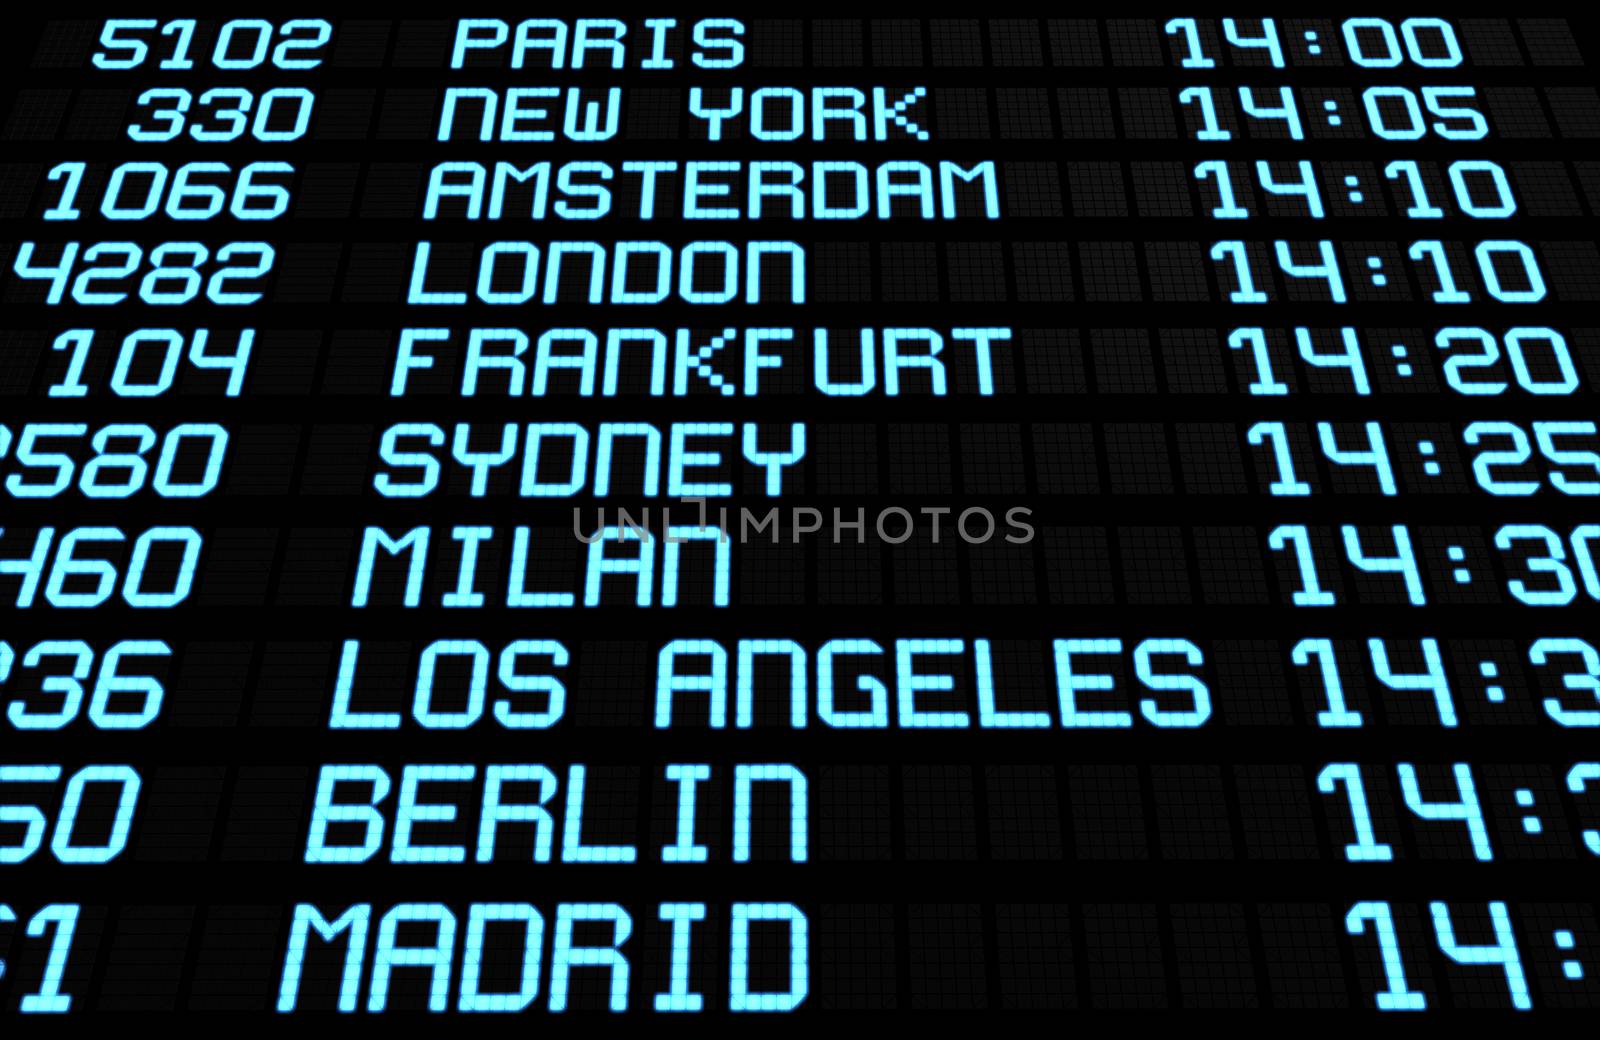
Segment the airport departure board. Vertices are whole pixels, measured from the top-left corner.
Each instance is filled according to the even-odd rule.
[[[780,1028],[1070,1028],[1108,1010],[1338,1012],[1343,1023],[1490,1012],[1486,1026],[1595,1008],[1600,1002],[1600,83],[1600,23],[1534,11],[1282,8],[1271,17],[1065,5],[1042,14],[611,10],[599,5],[336,11],[286,4],[75,11],[72,3],[13,8],[0,42],[0,1006],[17,1024],[371,1020],[525,1029]]]

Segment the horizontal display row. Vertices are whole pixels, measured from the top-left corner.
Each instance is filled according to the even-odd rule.
[[[499,903],[372,901],[371,894],[301,903],[123,904],[65,903],[20,907],[11,930],[33,929],[12,966],[9,1005],[34,1013],[432,1011],[775,1011],[800,1003],[803,1012],[1218,1008],[1427,1009],[1593,1008],[1596,1004],[1595,906],[1581,902],[1508,902],[1452,893],[1446,899],[1328,903],[1293,894],[1262,902],[1153,902],[1148,892],[1063,902],[1058,888],[998,903],[965,900],[960,885],[894,902],[730,903],[689,894],[681,902],[561,903],[547,892],[531,898],[524,885],[489,886],[482,895]]]
[[[1231,18],[1231,35],[1220,18],[1182,19],[1003,18],[743,19],[739,34],[720,27],[715,38],[743,39],[742,63],[753,68],[1041,68],[1175,69],[1203,60],[1239,67],[1345,68],[1349,66],[1381,69],[1411,46],[1423,60],[1469,67],[1573,67],[1584,62],[1564,18],[1346,19],[1302,17],[1267,19]],[[662,72],[685,60],[692,29],[709,19],[693,19],[658,29],[641,21],[607,18],[585,19],[590,52],[574,47],[578,19],[484,19],[470,34],[478,43],[456,55],[456,28],[446,20],[400,21],[339,18],[326,37],[323,20],[253,20],[226,33],[224,20],[127,20],[105,47],[103,22],[57,21],[45,25],[31,64],[34,70],[155,67],[179,75],[225,68],[267,68],[291,74],[313,60],[332,69],[487,69],[507,67],[562,68],[580,61],[604,71],[620,61],[626,68]],[[514,32],[532,42],[518,60],[508,42]],[[142,39],[151,44],[152,55],[131,53],[131,44]],[[727,58],[727,47],[716,47],[711,57]]]

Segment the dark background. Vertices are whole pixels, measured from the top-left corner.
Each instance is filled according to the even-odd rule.
[[[1565,926],[1595,949],[1594,866],[1576,836],[1598,811],[1563,792],[1565,769],[1595,750],[1588,732],[1558,729],[1538,707],[1552,680],[1519,666],[1532,639],[1592,631],[1593,604],[1541,611],[1510,603],[1492,530],[1511,521],[1569,527],[1593,518],[1576,498],[1497,501],[1474,486],[1458,428],[1472,419],[1592,418],[1600,171],[1586,158],[1597,127],[1592,72],[1548,23],[1455,18],[1470,60],[1456,71],[1353,70],[1333,62],[1215,69],[1205,83],[1292,83],[1312,104],[1378,83],[1477,85],[1494,133],[1484,144],[1389,144],[1308,121],[1309,139],[1195,143],[1174,94],[1196,77],[1176,67],[1156,19],[745,19],[746,65],[732,71],[448,71],[451,20],[339,19],[322,67],[306,72],[103,72],[88,65],[100,22],[59,9],[9,28],[1,212],[8,262],[18,239],[267,240],[278,249],[266,302],[247,308],[45,307],[35,285],[6,277],[2,421],[221,421],[233,435],[221,488],[199,501],[5,501],[8,554],[43,526],[192,524],[207,537],[194,594],[176,610],[7,611],[5,638],[19,649],[45,638],[165,638],[174,648],[162,717],[140,733],[6,734],[8,762],[131,762],[146,779],[128,850],[108,866],[63,868],[44,852],[0,877],[20,917],[48,900],[85,905],[65,983],[78,1011],[271,1011],[293,904],[431,902],[530,901],[546,913],[547,947],[557,901],[620,901],[634,916],[632,1009],[645,1011],[668,960],[656,902],[706,900],[694,978],[710,1009],[726,1006],[726,906],[732,900],[793,900],[811,919],[811,995],[802,1010],[1048,1010],[1070,1007],[1368,1007],[1380,981],[1375,943],[1343,934],[1343,913],[1360,898],[1394,902],[1410,981],[1437,1009],[1507,1005],[1499,972],[1450,964],[1434,943],[1425,901],[1451,900],[1464,937],[1485,938],[1484,901],[1509,900],[1537,1006],[1593,1006],[1596,982],[1566,983],[1549,933]],[[466,524],[529,525],[565,542],[569,511],[502,493],[386,502],[370,489],[379,435],[395,421],[556,421],[805,421],[810,442],[796,506],[1029,505],[1041,535],[1033,545],[748,545],[736,550],[732,608],[710,608],[701,589],[673,610],[449,611],[436,606],[453,570],[435,571],[421,610],[347,606],[362,527]],[[808,245],[806,306],[400,308],[414,241],[750,238],[759,230],[711,222],[420,221],[427,170],[444,159],[534,161],[571,159],[993,159],[1001,165],[1004,221],[766,222],[762,232]],[[1185,637],[1204,647],[1215,716],[1199,731],[875,731],[651,728],[656,649],[674,637],[798,639],[992,638],[1000,691],[1019,708],[1050,705],[1049,639]],[[388,366],[400,326],[609,327],[1011,325],[1017,338],[996,353],[997,393],[827,399],[805,388],[754,398],[455,397],[443,378],[431,394],[388,399]],[[1508,166],[1522,211],[1503,233],[1537,245],[1552,297],[1515,320],[1560,328],[1586,368],[1574,397],[1469,399],[1442,387],[1423,329],[1510,322],[1505,305],[1440,309],[1400,257],[1410,240],[1490,238],[1481,221],[1405,221],[1388,191],[1313,223],[1289,209],[1221,227],[1186,169],[1214,157],[1297,159],[1373,172],[1392,158],[1491,158]],[[526,864],[307,866],[300,863],[318,765],[477,762],[587,763],[586,839],[640,844],[633,866]],[[330,732],[325,725],[340,640],[362,639],[377,711],[407,704],[409,662],[433,638],[557,638],[569,648],[567,718],[552,732]],[[298,168],[289,213],[274,222],[108,225],[91,210],[74,226],[37,219],[54,197],[41,172],[69,158],[105,165],[128,159],[288,160]],[[928,144],[697,142],[686,88],[707,85],[926,85]],[[244,397],[226,399],[203,373],[156,401],[45,398],[64,359],[48,347],[60,329],[94,326],[106,345],[145,325],[259,330]],[[617,140],[572,149],[433,140],[444,85],[621,84],[629,94]],[[131,144],[132,97],[154,85],[311,86],[318,98],[311,132],[293,144]],[[1230,306],[1204,251],[1221,237],[1329,239],[1395,258],[1386,290],[1354,284],[1343,308],[1281,292],[1264,308]],[[1269,500],[1266,454],[1244,443],[1250,423],[1372,420],[1440,444],[1443,476],[1396,449],[1398,498],[1301,455],[1313,499]],[[1345,605],[1319,613],[1288,607],[1294,574],[1264,544],[1274,524],[1411,524],[1431,606],[1407,607],[1397,582],[1320,562]],[[1248,325],[1364,328],[1375,396],[1345,394],[1338,376],[1295,372],[1290,397],[1248,397],[1250,370],[1225,334]],[[811,863],[786,864],[784,817],[759,802],[755,864],[727,862],[733,763],[796,762],[811,780]],[[1442,731],[1425,696],[1376,691],[1355,656],[1368,636],[1445,641],[1463,725]],[[1399,801],[1395,762],[1473,764],[1497,860],[1477,863],[1460,825],[1420,822]],[[1316,772],[1331,761],[1364,761],[1376,829],[1397,851],[1388,865],[1345,864],[1349,809],[1316,791]],[[1347,693],[1365,729],[1318,730],[1315,674],[1289,666],[1289,647],[1305,636],[1341,638]],[[699,823],[710,864],[662,866],[677,794],[661,772],[668,762],[711,762]],[[43,946],[14,929],[0,999],[9,1010],[38,975]],[[334,956],[309,962],[299,1008],[329,1007],[336,991]],[[1511,790],[1535,789],[1546,832],[1525,836]],[[1507,704],[1484,700],[1474,664],[1501,660]],[[1402,381],[1380,346],[1411,336],[1418,375]],[[421,972],[394,973],[390,1008],[419,1006]],[[573,1006],[599,1006],[601,972],[575,972]],[[1470,586],[1449,582],[1449,544],[1469,545]],[[1590,27],[1569,19],[1573,40],[1592,55]]]

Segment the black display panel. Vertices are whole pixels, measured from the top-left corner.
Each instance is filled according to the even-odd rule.
[[[0,164],[0,1009],[34,1019],[448,1016],[639,1024],[729,1015],[767,1027],[946,1012],[1026,1017],[1110,1010],[1342,1010],[1407,1022],[1440,1012],[1591,1010],[1600,999],[1600,417],[1600,161],[1595,26],[1582,18],[1418,13],[991,17],[497,9],[448,14],[50,9],[9,16]]]

